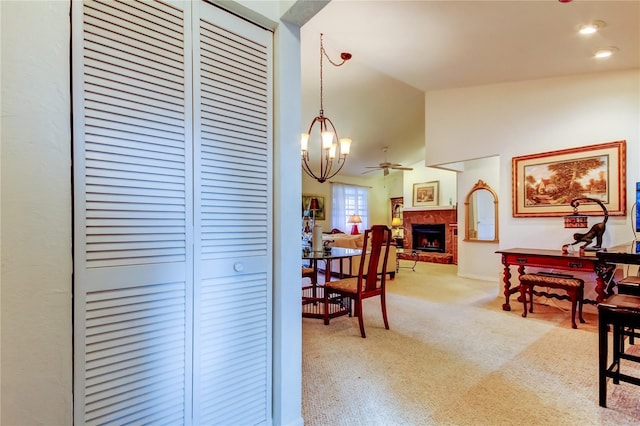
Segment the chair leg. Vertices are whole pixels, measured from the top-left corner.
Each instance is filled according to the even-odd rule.
[[[330,320],[329,315],[329,300],[328,296],[329,296],[326,286],[323,290],[324,308],[323,314],[324,318],[324,323],[325,325],[329,325]]]
[[[520,298],[522,299],[523,306],[523,310],[522,317],[527,317],[527,289],[526,285],[521,284],[519,287],[520,294]]]
[[[383,319],[385,327],[385,329],[389,330],[389,326],[387,318],[386,305],[386,299],[385,294],[383,291],[381,294],[381,306]]]
[[[534,289],[534,285],[533,284],[529,284],[531,285],[528,285],[529,299],[529,312],[532,313],[533,313],[533,300],[534,292],[533,294]]]
[[[612,375],[613,383],[617,385],[619,384],[620,364],[620,354],[624,353],[624,338],[623,327],[617,323],[612,325],[613,331],[613,344],[612,346],[613,350],[612,359],[613,357],[612,365],[616,367],[611,371],[616,374]]]
[[[358,318],[359,326],[362,338],[366,338],[366,337],[363,320],[362,309],[362,299],[358,298],[356,298],[356,310],[358,313]]]
[[[603,319],[603,315],[599,313],[598,324],[598,346],[599,350],[598,361],[599,399],[599,406],[606,407],[607,390],[607,379],[606,375],[608,356],[608,323]]]

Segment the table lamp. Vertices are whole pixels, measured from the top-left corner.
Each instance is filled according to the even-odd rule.
[[[602,245],[602,238],[606,228],[606,223],[608,219],[608,211],[601,201],[593,198],[581,197],[572,200],[570,204],[574,209],[572,214],[563,217],[565,228],[587,228],[588,224],[588,216],[579,214],[578,207],[581,202],[590,203],[597,203],[603,211],[604,219],[602,222],[594,224],[587,233],[573,233],[574,242],[570,244],[565,244],[562,248],[563,252],[567,252],[569,246],[581,243],[580,249],[583,250],[592,243],[595,238],[597,244],[592,248],[600,249]]]
[[[351,215],[348,220],[348,223],[352,223],[351,235],[355,235],[359,234],[358,225],[356,224],[362,223],[361,217],[358,215]]]
[[[399,217],[393,217],[391,224],[391,226],[394,231],[394,238],[395,238],[399,237],[399,229],[402,225],[402,219]]]

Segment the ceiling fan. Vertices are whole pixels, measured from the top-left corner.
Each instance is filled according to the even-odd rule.
[[[363,174],[371,172],[377,170],[383,170],[384,176],[388,175],[390,169],[395,170],[409,170],[407,171],[413,170],[413,168],[405,167],[398,163],[393,163],[387,162],[386,155],[388,149],[386,146],[383,150],[385,158],[385,161],[381,163],[377,166],[369,166],[365,168],[371,169],[375,170],[370,170],[363,172]]]

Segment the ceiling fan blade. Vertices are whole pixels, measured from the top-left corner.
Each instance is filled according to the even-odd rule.
[[[375,171],[377,170],[368,170],[363,172],[360,174],[365,174],[370,173]],[[379,168],[374,168],[377,169]]]
[[[386,153],[388,148],[384,147],[383,151],[385,154],[385,161],[380,163],[378,166],[367,166],[366,169],[373,169],[362,173],[367,173],[372,171],[376,169],[380,169],[384,171],[383,172],[384,176],[389,176],[390,170],[406,170],[410,171],[414,168],[404,167],[399,163],[391,163],[386,160]]]

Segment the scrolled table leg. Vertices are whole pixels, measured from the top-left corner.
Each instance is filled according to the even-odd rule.
[[[511,283],[510,282],[511,275],[509,265],[506,261],[506,258],[503,254],[502,261],[504,267],[503,280],[504,286],[504,290],[505,302],[502,306],[502,309],[506,311],[510,311],[511,309],[509,301],[511,291],[510,290]]]

